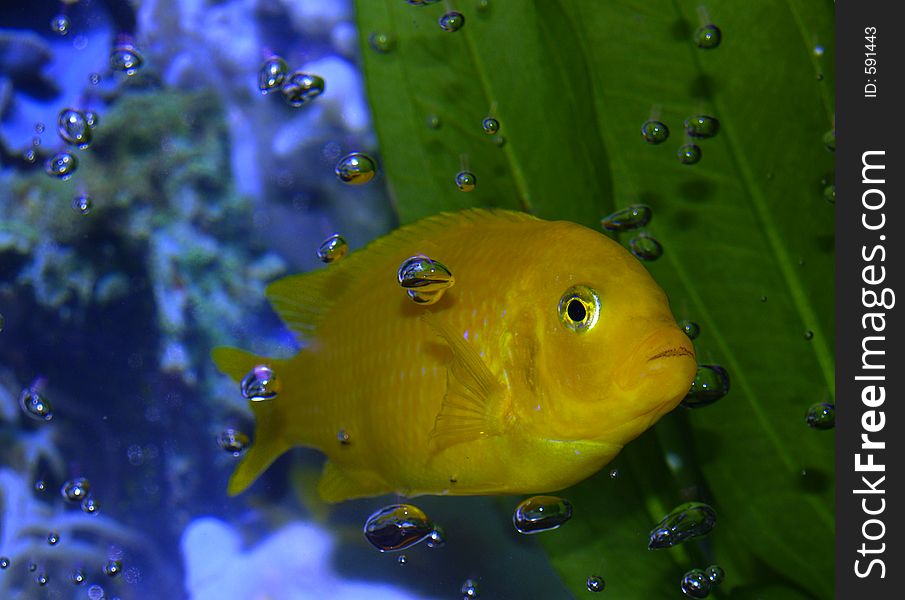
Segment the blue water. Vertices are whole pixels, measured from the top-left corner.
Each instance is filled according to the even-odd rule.
[[[458,598],[463,580],[476,579],[485,598],[569,598],[533,541],[517,535],[508,519],[517,498],[422,498],[416,503],[446,529],[449,540],[444,548],[413,547],[401,566],[395,554],[381,554],[368,544],[360,530],[369,513],[396,500],[395,496],[324,506],[312,491],[322,459],[317,452],[296,450],[281,458],[249,492],[232,499],[225,494],[226,482],[237,459],[217,446],[217,436],[229,427],[252,434],[254,422],[235,385],[215,371],[208,352],[219,343],[245,347],[263,354],[293,351],[293,340],[264,302],[263,286],[275,277],[318,267],[315,249],[326,236],[341,231],[354,250],[397,225],[381,175],[366,186],[344,186],[332,172],[338,157],[357,150],[380,158],[364,93],[352,7],[350,1],[146,0],[136,12],[126,0],[64,2],[0,2],[0,477],[0,558],[1,598],[294,598]],[[298,108],[258,91],[258,68],[271,52],[281,55],[292,68],[317,72],[327,81],[324,95]],[[98,115],[90,146],[81,150],[65,143],[58,134],[58,115],[67,108]],[[98,509],[94,515],[63,499],[60,489],[75,478],[86,478]],[[79,166],[66,181],[45,174],[45,161],[61,151],[75,156]],[[26,388],[37,392],[53,408],[51,420],[32,418],[19,404]],[[110,55],[116,47],[135,50],[142,62],[131,75],[111,68]],[[68,24],[64,35],[50,28],[60,14]],[[72,199],[88,197],[79,211]]]

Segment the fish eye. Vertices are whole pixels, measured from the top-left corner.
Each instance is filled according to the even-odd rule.
[[[579,333],[587,331],[594,327],[598,319],[600,307],[600,300],[595,290],[583,285],[578,285],[568,289],[561,298],[558,305],[558,309],[560,321],[566,328]]]

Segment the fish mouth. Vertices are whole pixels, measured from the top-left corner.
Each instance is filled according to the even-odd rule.
[[[685,346],[678,346],[665,349],[648,358],[648,362],[663,358],[687,356],[694,358],[694,354]]]

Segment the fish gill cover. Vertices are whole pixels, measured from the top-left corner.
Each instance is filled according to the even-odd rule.
[[[626,448],[610,478],[603,472],[562,493],[576,508],[571,523],[541,540],[567,585],[579,596],[602,586],[588,578],[599,570],[619,598],[667,598],[679,592],[700,598],[700,574],[686,571],[716,563],[726,571],[725,581],[713,589],[714,597],[829,598],[833,593],[834,501],[834,441],[809,415],[811,405],[834,402],[834,187],[834,4],[770,0],[755,3],[609,2],[478,0],[455,3],[464,19],[453,29],[444,3],[355,0],[368,92],[391,196],[402,223],[445,210],[477,206],[507,207],[599,228],[601,216],[639,202],[653,209],[646,240],[634,232],[617,235],[621,241],[654,251],[639,253],[667,293],[677,318],[692,321],[699,362],[716,365],[702,376],[730,373],[732,387],[718,403],[691,410],[680,408]],[[691,500],[704,500],[714,507],[719,524],[706,540],[663,550],[647,550],[649,529],[675,506]],[[456,176],[465,170],[476,184],[463,194]],[[707,391],[730,386],[726,381],[698,382]]]

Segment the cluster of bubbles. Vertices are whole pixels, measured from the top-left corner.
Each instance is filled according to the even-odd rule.
[[[348,244],[342,235],[338,234],[333,234],[323,241],[317,249],[316,253],[318,258],[323,262],[328,264],[336,262],[344,258],[348,251]]]
[[[722,582],[725,576],[724,570],[719,565],[710,565],[706,570],[698,569],[693,569],[685,573],[680,582],[680,588],[683,593],[690,598],[699,599],[706,598],[709,594],[712,588]]]
[[[96,514],[99,509],[99,503],[95,500],[91,494],[91,484],[84,476],[66,481],[60,488],[60,494],[66,502],[73,504],[79,504],[82,511],[88,514]]]
[[[524,534],[533,534],[558,528],[570,519],[572,515],[572,506],[568,500],[554,496],[533,496],[519,503],[513,513],[513,525],[518,532]]]
[[[449,269],[441,263],[423,255],[417,255],[404,260],[397,271],[397,279],[400,286],[407,290],[409,297],[417,304],[428,305],[436,303],[442,297],[446,290],[454,285],[455,280]]]
[[[652,210],[648,206],[641,204],[634,204],[604,217],[601,221],[602,226],[605,230],[613,232],[625,232],[645,227],[650,221],[652,217]],[[647,232],[641,232],[629,241],[629,249],[638,259],[646,261],[653,261],[659,259],[663,253],[663,248],[659,241]]]
[[[707,115],[696,115],[686,118],[683,123],[685,133],[689,138],[704,139],[715,136],[719,130],[719,121],[714,117]],[[669,129],[666,124],[658,120],[651,119],[645,122],[641,127],[642,138],[650,144],[657,145],[666,141],[669,137]],[[677,150],[677,158],[681,164],[692,165],[698,163],[702,157],[702,149],[695,143],[685,143]]]
[[[405,550],[425,540],[429,547],[439,547],[445,544],[445,535],[442,529],[434,524],[420,508],[410,504],[394,504],[382,508],[370,515],[366,521],[363,530],[366,539],[376,548],[382,552]]]
[[[65,108],[59,113],[57,130],[60,138],[66,143],[81,149],[88,148],[92,140],[92,130],[97,126],[99,118],[96,112],[88,110],[84,111],[72,108]],[[47,174],[65,181],[72,177],[78,167],[79,162],[75,155],[67,150],[56,153],[47,159],[44,166]],[[91,199],[87,194],[82,193],[75,196],[72,201],[72,208],[80,214],[84,215],[90,212],[92,205]],[[30,162],[35,159],[34,150],[29,150],[26,157]],[[43,123],[36,125],[36,132],[41,133],[44,129]],[[40,144],[40,138],[34,138],[35,145]]]
[[[711,532],[716,523],[716,514],[712,507],[704,503],[698,502],[689,502],[677,506],[654,527],[649,534],[648,549],[659,549],[671,547],[692,538],[703,536]]]
[[[240,389],[242,396],[246,399],[254,402],[271,400],[277,397],[280,391],[280,382],[274,372],[269,366],[261,364],[254,367],[247,373],[240,383]]]
[[[280,91],[285,101],[293,107],[299,107],[309,102],[324,92],[325,88],[325,81],[320,76],[297,70],[290,73],[289,68],[285,60],[279,56],[273,55],[267,58],[259,70],[258,79],[258,86],[261,93],[266,94],[276,90]]]
[[[258,89],[264,95],[279,90],[285,101],[293,107],[300,107],[325,92],[325,80],[317,75],[298,70],[290,73],[288,65],[284,59],[276,55],[272,55],[264,61],[258,72]],[[352,185],[362,185],[371,181],[377,173],[377,164],[373,158],[361,152],[353,152],[341,158],[335,166],[335,175],[344,183]],[[368,42],[378,51],[384,53],[389,52],[395,45],[395,40],[388,34],[372,33]]]
[[[721,365],[698,365],[696,374],[689,392],[680,404],[688,408],[697,408],[714,403],[722,398],[729,392],[730,384],[729,374]]]

